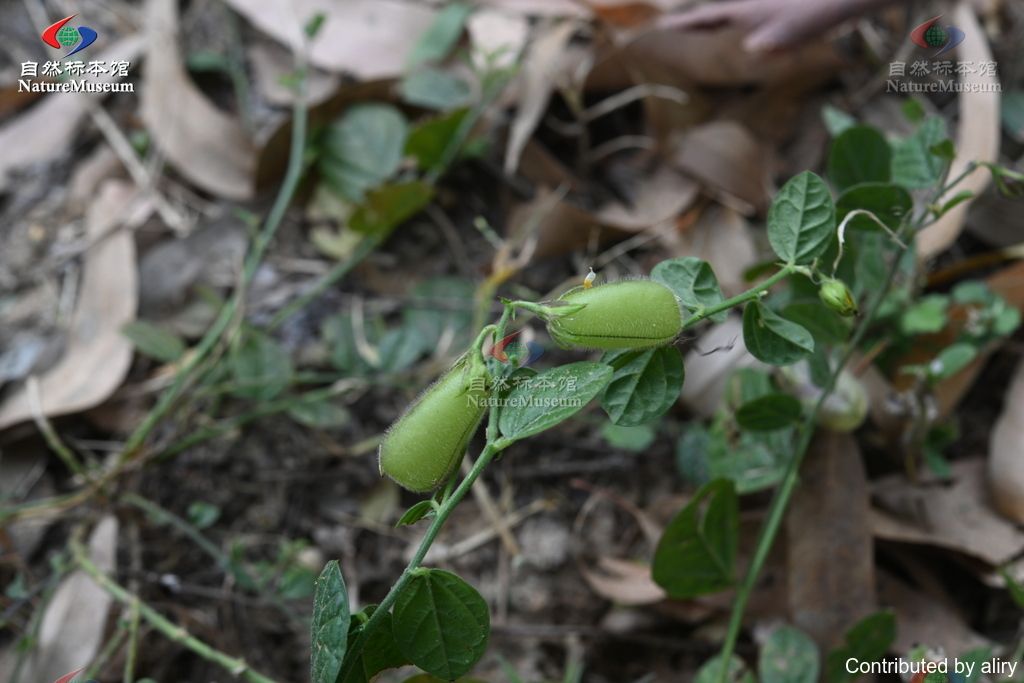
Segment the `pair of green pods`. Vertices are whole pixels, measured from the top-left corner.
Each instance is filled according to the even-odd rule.
[[[415,492],[432,492],[448,480],[460,464],[469,442],[487,411],[491,394],[490,378],[483,360],[474,349],[419,396],[389,429],[379,448],[379,470],[404,487]],[[577,287],[564,294],[550,309],[552,313],[548,320],[548,332],[559,346],[608,350],[657,347],[672,342],[682,330],[682,319],[679,304],[672,290],[657,282],[646,280],[627,280],[591,287]],[[559,314],[558,307],[564,307],[566,314]]]

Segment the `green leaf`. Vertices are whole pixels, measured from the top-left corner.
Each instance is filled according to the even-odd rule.
[[[738,540],[738,502],[733,482],[720,478],[703,486],[668,525],[657,546],[652,566],[652,578],[674,598],[685,599],[723,590],[733,584],[735,571],[734,567]]]
[[[801,264],[808,263],[825,251],[834,237],[835,223],[835,207],[828,187],[820,177],[810,172],[803,172],[790,180],[781,188],[768,212],[767,223],[769,242],[776,253],[784,262]]]
[[[926,117],[926,113],[921,103],[916,99],[912,97],[906,99],[901,105],[901,110],[907,120],[913,124],[917,124],[923,121]]]
[[[773,630],[760,650],[758,668],[762,683],[817,683],[820,664],[817,646],[805,633],[793,627],[783,626]]]
[[[349,423],[351,419],[349,412],[328,397],[313,401],[300,399],[288,408],[287,415],[300,424],[316,429],[329,429],[341,427]]]
[[[964,342],[959,342],[951,345],[942,350],[938,355],[929,365],[929,374],[936,379],[944,379],[953,376],[972,362],[977,356],[978,350],[974,345]]]
[[[420,169],[427,172],[443,170],[441,166],[445,162],[449,146],[453,144],[468,113],[468,108],[461,108],[426,120],[416,125],[410,134],[406,146],[405,153],[415,158]]]
[[[490,626],[488,607],[477,591],[453,573],[442,570],[421,568],[416,571],[411,580],[398,596],[394,609],[394,637],[400,651],[415,665],[427,672],[446,680],[452,680],[468,672],[486,651]]]
[[[824,105],[821,112],[823,121],[830,134],[833,138],[838,136],[848,129],[858,124],[856,118],[845,112],[831,105]]]
[[[891,170],[891,153],[890,146],[882,135],[872,127],[859,125],[848,128],[833,141],[828,160],[828,176],[838,190],[844,190],[860,183],[871,182],[885,183],[889,181]]]
[[[221,512],[218,506],[202,501],[194,501],[189,506],[187,510],[187,517],[190,523],[200,530],[205,529],[211,526],[219,519]]]
[[[514,440],[520,440],[549,429],[579,412],[609,384],[613,375],[613,368],[602,363],[584,361],[565,365],[545,371],[518,383],[509,394],[499,416],[499,428],[504,437]]]
[[[606,353],[601,361],[614,368],[613,378],[601,398],[602,406],[615,424],[625,426],[634,426],[646,423],[659,417],[669,410],[678,398],[684,381],[684,366],[679,351],[672,345],[653,349],[639,350],[620,350]]]
[[[717,279],[709,263],[693,256],[662,261],[651,270],[651,279],[662,283],[672,289],[687,311],[694,315],[704,309],[721,303],[724,299]],[[729,311],[722,311],[710,317],[711,321],[722,322],[727,316]]]
[[[846,661],[851,657],[863,662],[873,662],[882,658],[895,639],[896,633],[896,621],[893,611],[884,610],[873,614],[863,619],[847,632],[844,645],[829,654],[826,661],[826,680],[832,683],[855,680],[860,674],[849,674],[846,669]]]
[[[433,353],[444,335],[451,335],[451,349],[467,346],[470,342],[469,334],[473,315],[475,285],[471,281],[456,277],[435,277],[417,284],[413,289],[407,305],[402,310],[403,323],[421,342],[422,350]]]
[[[1001,101],[1001,117],[1004,130],[1019,142],[1024,142],[1024,91],[1020,90],[1014,90],[1003,94]]]
[[[345,665],[346,674],[344,678],[339,678],[337,683],[369,683],[381,671],[406,665],[410,663],[398,648],[393,635],[393,621],[391,613],[386,613],[369,634],[362,650],[351,663],[346,660]],[[348,639],[352,643],[365,628],[369,618],[376,610],[376,605],[369,605],[353,620]]]
[[[836,204],[838,221],[842,222],[851,211],[864,210],[871,212],[884,225],[894,231],[899,228],[905,217],[909,215],[913,207],[913,200],[908,191],[901,186],[889,183],[869,182],[847,188],[839,197]],[[879,225],[868,217],[863,215],[856,215],[847,224],[847,229],[874,231],[881,231]]]
[[[745,307],[743,318],[743,334],[746,347],[754,357],[763,362],[774,365],[786,365],[791,364],[811,354],[815,348],[813,337],[804,327],[783,318],[756,300]]]
[[[809,331],[814,339],[816,345],[834,344],[844,342],[849,336],[851,329],[850,319],[844,318],[818,300],[818,299],[796,301],[785,306],[781,312],[783,317],[803,327]]]
[[[974,192],[967,190],[963,190],[956,193],[948,200],[943,203],[934,214],[936,218],[940,217],[956,206],[975,197]]]
[[[418,674],[406,679],[401,683],[485,683],[485,682],[480,679],[468,677],[461,677],[454,681],[450,682],[446,679],[442,679],[428,674]]]
[[[697,672],[694,683],[722,683],[722,662],[720,654],[705,662]],[[752,673],[748,671],[744,662],[734,654],[730,659],[724,680],[728,683],[755,683],[755,679]]]
[[[361,202],[367,191],[383,183],[396,172],[401,161],[407,135],[407,123],[400,111],[391,105],[379,104],[362,104],[351,106],[341,118],[330,125],[325,132],[320,167],[321,172],[333,190],[352,202]]]
[[[427,499],[418,502],[409,508],[396,523],[395,528],[414,524],[430,514],[434,509],[434,505],[432,499]]]
[[[359,354],[351,317],[348,313],[340,313],[324,321],[322,332],[322,337],[329,351],[330,361],[335,368],[349,375],[365,374],[370,368],[369,364]]]
[[[126,324],[121,329],[121,333],[130,340],[138,352],[155,360],[167,363],[176,361],[184,355],[187,347],[183,340],[167,330],[146,321],[137,320]]]
[[[892,165],[892,181],[909,189],[917,189],[935,185],[941,177],[946,163],[941,157],[933,153],[933,148],[947,138],[945,121],[939,117],[931,117],[921,124],[913,134],[893,144]]]
[[[686,481],[701,485],[713,479],[724,478],[733,481],[738,494],[751,493],[774,486],[781,480],[792,449],[792,429],[769,432],[753,432],[735,429],[732,415],[723,411],[717,415],[710,428],[699,425],[690,425],[679,438],[676,451],[676,463]]]
[[[742,405],[736,412],[736,419],[740,426],[746,429],[754,431],[772,431],[784,428],[793,424],[799,420],[802,414],[802,407],[800,401],[790,395],[779,393],[773,393],[750,401]]]
[[[949,298],[943,295],[936,295],[923,296],[919,301],[903,312],[900,319],[900,326],[903,334],[908,335],[935,333],[940,331],[946,326],[949,303]]]
[[[349,626],[351,618],[346,587],[337,560],[331,560],[325,567],[316,582],[312,626],[311,676],[313,683],[335,683],[347,648]]]
[[[435,67],[422,67],[404,78],[399,85],[399,91],[404,101],[413,105],[441,111],[450,110],[466,105],[471,98],[471,90],[469,84],[454,73]]]
[[[433,186],[423,181],[410,181],[386,185],[370,191],[365,202],[356,209],[349,222],[349,227],[357,232],[365,234],[386,236],[396,227],[425,207],[435,195]]]
[[[635,452],[645,451],[653,442],[656,436],[656,430],[651,425],[623,426],[607,422],[602,428],[601,432],[602,436],[612,447]]]
[[[288,387],[292,380],[292,365],[289,355],[278,343],[268,336],[255,330],[247,330],[243,335],[241,342],[233,349],[229,359],[229,364],[235,385],[233,391],[235,395],[257,401],[269,401],[277,396]]]
[[[453,2],[444,7],[437,15],[433,22],[421,36],[407,57],[406,67],[414,67],[427,62],[436,62],[444,59],[449,53],[461,35],[466,21],[472,10],[471,6],[458,2]]]

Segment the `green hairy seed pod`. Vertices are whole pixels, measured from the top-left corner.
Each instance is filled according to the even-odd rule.
[[[482,360],[465,357],[421,394],[388,430],[379,448],[379,470],[404,488],[416,492],[432,492],[445,482],[459,466],[469,442],[486,412],[489,394],[487,369]]]
[[[606,350],[655,347],[669,343],[679,335],[682,329],[682,319],[679,304],[672,290],[658,282],[647,280],[626,280],[590,287],[577,287],[559,297],[559,303],[583,306],[575,311],[549,319],[548,330],[551,337],[562,347],[580,347]]]
[[[830,278],[824,278],[819,290],[819,297],[823,303],[838,313],[843,316],[851,316],[857,314],[858,310],[857,303],[849,289],[841,280]]]

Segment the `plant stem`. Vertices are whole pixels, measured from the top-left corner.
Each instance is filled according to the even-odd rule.
[[[798,482],[800,466],[815,433],[817,415],[834,388],[842,371],[854,354],[876,315],[898,272],[903,250],[895,255],[884,284],[851,338],[845,352],[832,372],[817,401],[804,421],[797,446],[788,464],[783,479],[772,500],[768,515],[759,535],[755,551],[745,576],[737,591],[731,614],[726,637],[719,656],[721,664],[719,683],[727,683],[728,668],[739,634],[746,605],[780,528],[790,499]]]
[[[796,266],[792,264],[786,264],[770,277],[764,280],[745,292],[725,300],[714,306],[710,306],[688,318],[683,325],[684,330],[692,327],[706,319],[716,314],[760,297],[772,287],[796,271]]]
[[[133,609],[154,628],[174,642],[180,643],[201,657],[223,668],[231,674],[251,683],[277,683],[273,680],[253,670],[244,660],[232,657],[214,648],[191,635],[182,627],[175,624],[113,580],[102,570],[92,562],[80,540],[77,536],[71,539],[69,546],[76,564],[117,601]]]
[[[365,645],[369,635],[392,606],[401,592],[413,577],[415,570],[419,568],[431,546],[454,508],[469,491],[473,484],[494,457],[512,442],[505,439],[498,439],[487,444],[472,468],[452,494],[441,503],[433,520],[422,540],[416,552],[399,578],[392,586],[387,594],[377,607],[346,654],[345,662],[336,681],[344,681]],[[491,412],[491,422],[495,419],[496,411]]]
[[[244,262],[239,284],[232,297],[221,309],[217,317],[179,372],[173,384],[164,393],[136,430],[130,435],[120,456],[119,463],[123,463],[137,454],[150,433],[172,408],[183,393],[193,373],[213,350],[235,317],[244,306],[245,295],[268,246],[280,225],[297,189],[303,173],[307,128],[307,106],[305,94],[306,72],[305,60],[300,50],[297,54],[299,91],[293,109],[293,123],[289,156],[285,177],[263,226]]]
[[[479,457],[454,491],[444,496],[442,502],[435,507],[436,513],[416,552],[397,581],[392,586],[361,630],[357,638],[347,649],[342,667],[336,680],[340,683],[344,680],[361,653],[371,632],[390,609],[423,560],[452,511],[471,489],[473,485],[495,456],[509,446],[513,441],[499,437],[498,426],[499,409],[495,407],[490,411],[486,433],[487,442]],[[473,353],[479,353],[485,331],[490,327],[495,339],[501,339],[514,312],[513,305],[506,303],[501,317],[495,325],[488,326],[481,332],[473,346]]]

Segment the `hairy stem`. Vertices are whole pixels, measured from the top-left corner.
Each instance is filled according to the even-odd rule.
[[[851,338],[845,352],[832,372],[817,401],[804,421],[796,448],[787,466],[784,477],[773,498],[768,515],[760,532],[754,554],[745,576],[737,591],[733,605],[725,641],[721,650],[719,683],[727,683],[728,673],[728,663],[732,657],[742,624],[745,608],[780,528],[790,499],[798,482],[800,466],[814,436],[817,417],[823,405],[832,392],[841,373],[854,354],[876,315],[896,276],[903,251],[895,255],[884,284]]]
[[[761,297],[773,286],[795,272],[797,267],[792,264],[786,264],[770,277],[764,280],[745,292],[725,300],[714,306],[710,306],[688,318],[684,323],[683,329],[688,329],[718,313]]]

